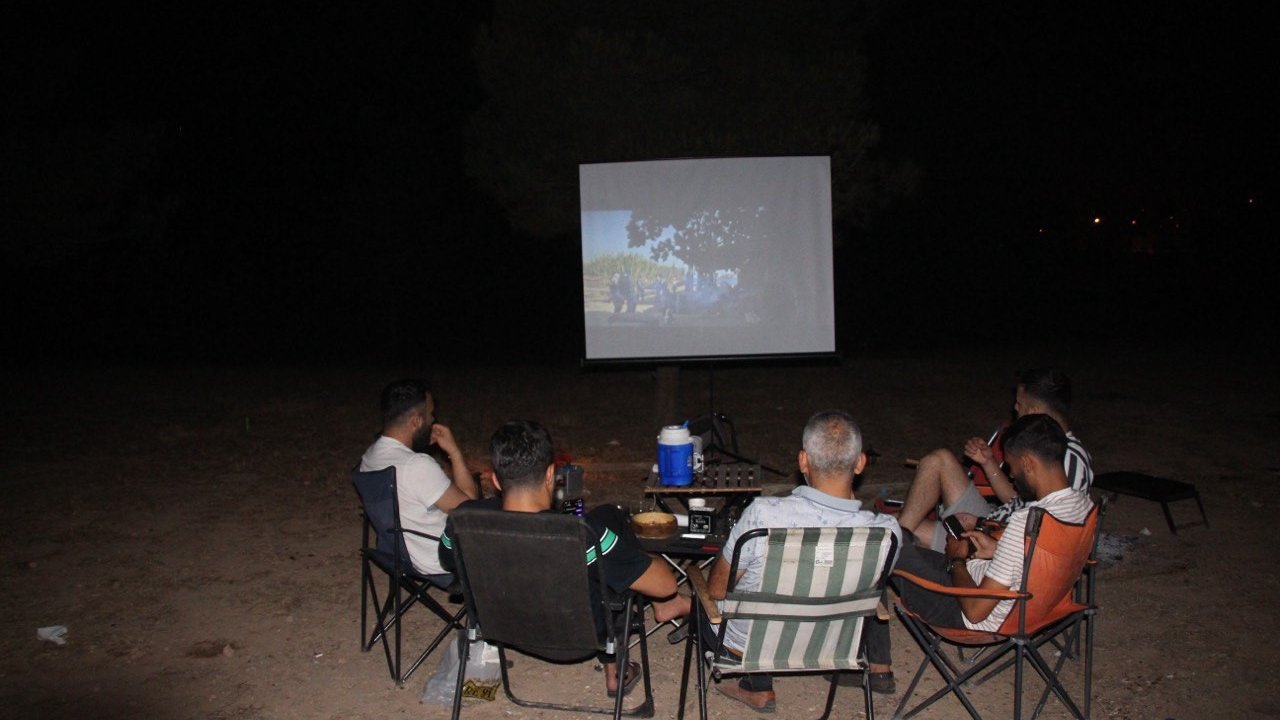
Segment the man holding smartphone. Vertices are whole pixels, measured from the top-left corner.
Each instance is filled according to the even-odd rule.
[[[1024,498],[1006,474],[988,441],[975,437],[965,442],[964,457],[982,468],[1001,505],[995,509],[979,493],[966,471],[965,463],[948,449],[937,449],[921,459],[898,519],[900,526],[914,535],[918,545],[940,552],[945,548],[948,534],[942,521],[953,517],[967,530],[974,529],[982,518],[1003,524],[1031,498]],[[1071,488],[1078,492],[1087,492],[1093,479],[1090,456],[1070,430],[1069,413],[1072,394],[1071,381],[1064,372],[1052,369],[1033,369],[1019,373],[1015,389],[1013,411],[1017,418],[1032,414],[1046,414],[1065,432],[1067,447],[1063,459],[1063,468]],[[942,508],[936,521],[927,517],[940,503]]]
[[[999,541],[978,530],[966,530],[945,540],[945,554],[909,545],[903,548],[896,568],[939,584],[953,587],[1008,590],[1021,585],[1025,554],[1025,529],[1030,507],[1039,507],[1063,522],[1082,523],[1094,505],[1087,494],[1073,490],[1063,463],[1068,447],[1067,435],[1053,418],[1045,414],[1022,415],[1007,431],[1004,445],[1011,482],[1034,500],[1013,512]],[[989,631],[998,630],[1010,611],[1013,601],[978,597],[956,597],[935,593],[910,583],[900,582],[896,585],[903,603],[933,625]]]

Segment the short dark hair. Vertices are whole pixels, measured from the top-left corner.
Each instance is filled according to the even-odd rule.
[[[1006,455],[1032,453],[1046,463],[1056,463],[1060,466],[1064,461],[1068,441],[1065,433],[1060,424],[1047,414],[1028,414],[1018,419],[1007,429],[1003,436],[1003,450]]]
[[[1037,368],[1018,372],[1017,383],[1025,388],[1025,392],[1043,403],[1051,410],[1065,417],[1069,416],[1072,399],[1072,388],[1070,378],[1061,370]]]
[[[431,387],[427,381],[417,378],[402,378],[391,382],[382,391],[380,403],[384,426],[390,426],[395,425],[404,420],[409,413],[426,402],[431,393]]]
[[[490,458],[495,475],[505,489],[517,489],[534,487],[544,479],[546,468],[553,463],[553,445],[548,431],[538,422],[523,420],[512,420],[503,424],[493,435],[490,442]]]

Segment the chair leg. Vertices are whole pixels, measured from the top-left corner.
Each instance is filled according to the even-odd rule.
[[[452,720],[459,720],[462,702],[462,697],[465,680],[465,670],[469,654],[469,643],[466,631],[459,631],[457,640],[459,660],[458,674],[455,684],[455,690],[453,700]],[[506,691],[507,675],[505,665],[505,659],[500,651],[500,661],[502,669],[502,677],[504,685]]]
[[[1047,684],[1047,690],[1051,690],[1073,717],[1083,720],[1084,716],[1066,692],[1057,674],[1057,670],[1061,668],[1061,660],[1056,671],[1051,671],[1048,664],[1035,648],[1028,647],[1027,656],[1033,667]]]
[[[1177,530],[1167,501],[1161,501],[1161,507],[1171,533],[1177,534]]]
[[[915,620],[900,612],[898,616],[926,655],[910,686],[903,696],[895,713],[895,718],[911,718],[947,694],[954,694],[974,720],[981,720],[981,716],[961,688],[962,684],[979,671],[981,667],[972,667],[957,676],[954,669],[939,649],[941,644],[940,639],[932,639],[932,634],[926,635],[925,631]],[[912,696],[928,664],[933,665],[945,682],[945,686],[904,714],[903,710]],[[997,653],[988,663],[993,662],[1004,653]]]
[[[837,684],[838,672],[832,672],[829,676],[829,685],[828,694],[823,713],[817,720],[827,720],[833,707],[835,694],[838,686]],[[868,683],[864,682],[864,690]],[[872,717],[869,713],[868,718]]]
[[[691,625],[690,630],[693,632],[686,636],[685,649],[683,661],[677,715],[677,720],[683,720],[688,692],[690,661],[696,647],[700,645],[700,636],[698,622],[698,611],[696,597],[688,621]]]
[[[615,655],[618,690],[615,694],[613,715],[615,720],[621,720],[624,701],[624,694],[622,689],[629,660],[629,647],[631,616],[632,609],[635,603],[629,600],[625,605],[623,614],[622,635]]]
[[[1015,650],[1015,658],[1014,671],[1015,675],[1014,686],[1014,703],[1013,720],[1021,720],[1022,681],[1024,660],[1026,653],[1026,646],[1022,641],[1018,641]]]
[[[1085,637],[1084,662],[1084,714],[1086,718],[1091,717],[1092,680],[1092,670],[1094,639],[1094,610],[1087,610],[1084,621],[1085,625],[1084,631]]]
[[[457,612],[436,635],[433,640],[427,648],[423,650],[410,666],[404,675],[404,681],[407,681],[412,675],[446,638],[450,632],[461,626],[460,621],[465,614],[465,608]]]
[[[361,652],[367,652],[371,647],[366,645],[367,631],[368,597],[368,585],[370,578],[369,564],[368,560],[362,557],[360,590],[361,596],[361,615],[360,642]]]
[[[395,629],[394,653],[395,657],[395,663],[393,673],[397,687],[403,687],[404,683],[404,678],[401,673],[401,649],[402,637],[401,618],[403,614],[403,603],[402,590],[399,583],[394,583],[395,587],[394,593],[395,601],[395,617],[394,621]]]
[[[1209,527],[1209,523],[1207,519],[1207,515],[1201,499],[1201,497],[1197,489],[1193,489],[1194,498],[1196,502],[1204,524],[1207,529]]]

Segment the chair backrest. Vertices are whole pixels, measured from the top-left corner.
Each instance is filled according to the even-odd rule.
[[[463,507],[451,514],[455,555],[468,611],[487,641],[502,643],[551,660],[581,659],[604,648],[595,630],[588,565],[594,562],[605,562],[587,524],[575,516],[551,513],[522,513]],[[603,599],[609,597],[603,583],[604,569],[597,570]]]
[[[741,550],[747,542],[767,542],[760,588],[747,592],[732,587],[724,600],[722,614],[724,620],[751,620],[740,668],[745,671],[762,671],[849,669],[859,667],[857,657],[865,617],[874,614],[896,551],[896,539],[888,528],[831,528],[783,528],[752,530],[744,534],[735,547],[731,574],[734,578]]]
[[[374,531],[376,550],[394,556],[398,548],[399,557],[407,560],[409,556],[403,534],[399,532],[400,522],[396,484],[396,468],[392,466],[380,470],[367,472],[353,471],[352,480],[357,493],[361,500],[366,521]]]
[[[1025,545],[1027,553],[1024,569],[1022,589],[1033,595],[1025,604],[1026,627],[1033,627],[1065,601],[1069,601],[1071,592],[1095,549],[1100,510],[1096,505],[1082,523],[1067,523],[1037,507],[1030,508],[1027,520]],[[1002,624],[1000,632],[1008,634],[1017,632],[1019,627],[1019,613],[1016,606]]]

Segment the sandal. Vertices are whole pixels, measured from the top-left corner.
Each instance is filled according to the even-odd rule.
[[[640,667],[638,663],[630,660],[627,664],[626,670],[622,685],[622,692],[624,697],[629,694],[638,682],[641,676]],[[606,689],[606,695],[610,698],[614,698],[618,695],[616,690],[610,690]]]

